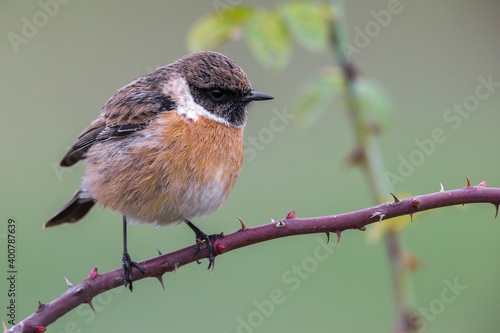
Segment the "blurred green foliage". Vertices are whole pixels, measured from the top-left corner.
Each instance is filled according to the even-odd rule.
[[[41,225],[68,200],[80,184],[84,165],[64,170],[56,165],[81,131],[98,115],[108,98],[120,87],[160,65],[168,64],[187,53],[186,37],[194,22],[220,8],[231,9],[235,3],[273,12],[288,1],[151,1],[69,1],[52,16],[15,52],[6,34],[22,34],[24,22],[43,17],[38,1],[5,1],[0,4],[0,64],[3,70],[0,79],[0,129],[2,166],[0,173],[0,308],[6,307],[5,223],[10,216],[18,222],[18,320],[35,311],[39,301],[46,303],[67,290],[63,276],[75,284],[87,277],[92,267],[104,272],[121,267],[121,216],[97,208],[80,223],[42,231]],[[218,256],[214,272],[206,271],[206,265],[189,265],[164,276],[165,292],[154,278],[135,284],[133,293],[119,288],[93,300],[96,314],[85,304],[52,324],[48,331],[57,333],[135,331],[202,331],[237,332],[239,320],[260,319],[258,307],[276,290],[282,290],[286,299],[252,328],[256,332],[390,332],[394,321],[392,300],[384,245],[367,243],[363,232],[344,232],[338,248],[326,260],[309,267],[322,234],[274,240]],[[396,192],[427,193],[436,191],[464,186],[466,172],[474,185],[485,179],[489,186],[500,186],[498,143],[500,139],[500,90],[496,89],[471,112],[467,111],[456,129],[444,120],[442,115],[474,94],[480,76],[492,75],[494,82],[500,81],[498,36],[500,4],[496,1],[477,2],[448,0],[436,2],[401,1],[404,10],[353,56],[365,76],[377,78],[390,93],[395,125],[380,138],[388,172],[397,173],[402,161],[419,149],[415,141],[429,138],[434,129],[441,128],[447,137],[396,186]],[[311,54],[292,36],[293,55],[285,71],[264,71],[245,43],[226,43],[217,49],[235,60],[248,74],[255,89],[273,95],[276,100],[252,105],[244,137],[261,138],[254,160],[247,161],[232,193],[222,208],[197,224],[208,233],[237,231],[239,215],[250,228],[282,217],[293,208],[299,217],[341,213],[369,206],[373,203],[359,172],[343,169],[342,162],[352,146],[352,133],[335,97],[328,107],[333,111],[316,114],[317,120],[301,131],[291,125],[276,127],[276,110],[290,113],[311,81],[329,71],[332,58],[328,51]],[[426,332],[496,332],[500,324],[497,312],[500,297],[498,252],[500,225],[492,207],[480,204],[446,208],[420,215],[404,234],[404,241],[419,256],[420,266],[413,276],[417,308],[429,313]],[[130,226],[129,250],[135,261],[155,256],[158,248],[164,253],[193,244],[191,231],[181,226],[161,228]],[[371,13],[387,9],[387,0],[345,2],[352,36],[377,22]],[[455,279],[468,288],[448,304],[440,301],[446,283]],[[283,279],[305,264],[308,269],[294,291]],[[244,37],[244,29],[234,31],[236,39]],[[261,136],[272,128],[277,129],[271,137]],[[5,312],[0,312],[0,319],[6,322]]]
[[[321,52],[326,50],[328,42],[328,30],[327,21],[333,19],[334,14],[326,4],[301,1],[295,1],[279,5],[272,9],[267,10],[241,6],[225,7],[202,18],[195,24],[188,36],[188,46],[193,51],[213,49],[228,41],[245,36],[251,51],[263,66],[269,69],[284,69],[291,59],[291,41],[294,37],[300,45],[312,52]]]
[[[280,4],[270,9],[264,9],[242,6],[224,7],[201,18],[191,29],[188,35],[188,46],[193,51],[215,49],[228,42],[245,38],[250,49],[256,58],[265,68],[273,70],[282,70],[289,65],[292,51],[292,39],[296,40],[302,47],[313,53],[319,53],[326,52],[330,48],[329,24],[338,19],[338,15],[333,6],[323,2],[292,1]],[[309,125],[318,119],[321,114],[330,106],[336,95],[345,93],[345,85],[342,75],[338,69],[325,67],[316,77],[311,78],[297,98],[295,105],[295,112],[302,124]],[[367,119],[367,128],[375,126],[379,129],[385,128],[392,121],[387,94],[380,84],[372,80],[362,78],[356,81],[356,94],[359,98],[360,106],[364,113],[363,119]],[[342,98],[337,100],[341,102]]]

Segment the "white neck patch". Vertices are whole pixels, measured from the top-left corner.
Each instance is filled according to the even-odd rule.
[[[209,112],[203,107],[195,102],[185,79],[180,76],[173,76],[171,79],[163,84],[163,92],[172,97],[177,106],[176,111],[178,114],[193,121],[197,121],[200,116],[210,119],[228,126],[233,126],[228,121]]]

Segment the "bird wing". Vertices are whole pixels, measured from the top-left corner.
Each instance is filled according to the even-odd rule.
[[[143,82],[137,80],[120,89],[111,97],[103,108],[102,112],[80,135],[77,140],[65,155],[60,163],[61,166],[71,166],[80,160],[85,158],[85,155],[89,148],[95,143],[117,138],[121,138],[145,128],[154,120],[159,113],[170,111],[175,109],[175,103],[171,97],[162,93],[153,91],[145,91]]]

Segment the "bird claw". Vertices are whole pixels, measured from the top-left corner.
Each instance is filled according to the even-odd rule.
[[[190,221],[187,220],[185,221],[195,234],[196,241],[193,255],[193,259],[199,251],[206,246],[208,247],[209,255],[209,262],[208,269],[213,268],[215,259],[213,245],[211,239],[219,239],[224,237],[224,233],[208,235],[192,224]],[[198,264],[200,262],[197,260]]]
[[[128,286],[131,292],[133,291],[133,287],[132,283],[133,281],[132,268],[134,267],[140,271],[144,276],[145,273],[144,268],[134,261],[132,261],[130,256],[128,253],[124,253],[122,259],[122,277],[124,282],[124,286],[126,287]]]

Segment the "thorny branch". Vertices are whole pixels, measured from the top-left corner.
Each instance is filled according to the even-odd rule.
[[[467,178],[467,186],[460,189],[439,192],[411,197],[401,200],[395,197],[395,201],[352,212],[328,216],[301,218],[296,218],[293,210],[286,217],[278,221],[251,228],[247,228],[241,220],[242,228],[238,231],[213,241],[217,255],[250,245],[278,238],[297,235],[316,233],[336,233],[338,242],[343,231],[351,229],[365,230],[366,225],[399,216],[406,215],[437,208],[455,205],[474,203],[492,203],[496,208],[496,218],[500,201],[500,188],[487,188],[485,181],[476,186],[471,186]],[[44,332],[46,327],[79,305],[86,303],[92,306],[92,298],[106,291],[123,285],[120,268],[100,275],[95,267],[88,277],[75,287],[66,279],[68,290],[56,299],[47,304],[39,303],[38,310],[11,328],[6,332]],[[208,256],[208,251],[205,247],[193,258],[193,245],[167,254],[163,254],[139,263],[145,270],[144,276],[135,270],[133,275],[134,281],[149,277],[156,277],[163,286],[162,275],[167,272],[174,271],[180,267]]]

